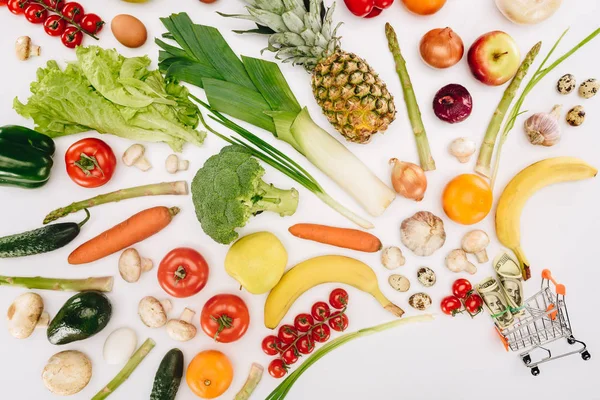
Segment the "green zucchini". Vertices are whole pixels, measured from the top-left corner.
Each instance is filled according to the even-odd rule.
[[[60,345],[86,339],[98,333],[106,327],[112,315],[112,307],[110,302],[104,294],[94,291],[79,293],[67,300],[50,323],[47,329],[47,337],[51,344]]]
[[[184,359],[183,354],[180,349],[175,348],[166,353],[160,364],[155,376],[153,387],[150,397],[150,400],[174,400],[178,391],[183,374],[184,364]]]
[[[50,225],[30,231],[0,238],[0,258],[20,257],[49,252],[61,248],[69,243],[78,236],[80,229],[90,218],[90,213],[85,209],[86,217],[81,223],[61,223]]]

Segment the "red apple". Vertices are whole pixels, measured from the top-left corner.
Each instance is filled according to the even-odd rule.
[[[515,75],[520,65],[520,52],[516,43],[512,37],[506,33],[501,31],[492,31],[481,36],[475,41],[469,50],[468,55],[468,63],[471,70],[476,79],[487,85],[494,86],[502,85]]]

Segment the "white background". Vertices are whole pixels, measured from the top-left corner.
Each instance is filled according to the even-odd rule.
[[[389,157],[417,162],[415,146],[398,82],[382,28],[389,20],[397,31],[413,80],[438,169],[428,174],[429,188],[425,200],[418,204],[399,197],[375,223],[374,233],[387,245],[399,245],[399,222],[420,210],[429,210],[444,218],[448,238],[444,247],[430,258],[420,259],[404,249],[408,263],[397,271],[411,278],[413,286],[408,294],[395,293],[386,283],[390,273],[380,265],[378,254],[355,253],[293,238],[286,229],[297,222],[321,222],[351,228],[351,224],[319,201],[316,197],[274,170],[268,169],[265,179],[281,187],[297,186],[302,196],[296,215],[283,219],[275,215],[261,215],[252,220],[240,234],[269,229],[279,237],[288,249],[290,266],[309,257],[326,254],[345,254],[368,262],[378,274],[383,292],[412,315],[417,313],[406,303],[410,294],[422,290],[414,276],[418,267],[426,264],[437,272],[438,284],[427,292],[433,297],[436,321],[407,326],[352,342],[326,356],[302,376],[288,395],[289,400],[342,398],[351,399],[464,399],[483,396],[489,399],[559,398],[600,399],[596,381],[600,368],[596,357],[600,344],[596,294],[600,277],[598,235],[600,188],[598,180],[562,184],[542,190],[529,201],[523,214],[522,227],[523,245],[532,263],[533,278],[525,285],[527,297],[537,291],[542,268],[550,268],[567,289],[570,314],[576,336],[587,342],[593,357],[586,363],[577,355],[541,366],[541,375],[534,379],[515,354],[504,352],[488,316],[451,318],[439,313],[438,302],[450,292],[451,283],[460,276],[447,271],[442,261],[469,228],[452,223],[443,214],[439,197],[447,180],[460,173],[471,172],[474,161],[463,166],[447,154],[448,143],[463,135],[479,142],[504,89],[484,86],[471,77],[465,60],[445,72],[428,68],[419,58],[417,45],[422,35],[432,28],[450,26],[461,35],[467,47],[481,34],[494,29],[504,30],[516,39],[523,54],[538,40],[545,41],[538,63],[565,28],[572,27],[556,54],[561,54],[598,27],[599,3],[594,0],[568,0],[553,18],[537,26],[516,26],[497,12],[492,0],[452,0],[435,16],[419,17],[409,14],[398,2],[376,19],[364,20],[352,16],[340,2],[335,17],[346,24],[340,29],[343,47],[366,58],[382,76],[396,98],[398,117],[385,135],[378,136],[368,145],[348,145],[384,182],[389,182]],[[260,349],[260,340],[270,332],[262,324],[264,297],[238,291],[238,284],[222,269],[227,247],[212,242],[203,232],[196,219],[190,197],[155,197],[92,208],[92,218],[75,242],[56,252],[24,259],[0,260],[0,275],[71,277],[116,275],[114,291],[109,295],[113,305],[113,317],[106,329],[91,339],[59,347],[48,344],[43,330],[20,342],[8,335],[4,321],[0,330],[0,398],[14,400],[52,398],[39,377],[48,357],[59,351],[74,348],[85,352],[93,361],[93,377],[88,386],[73,399],[92,398],[121,368],[107,365],[102,358],[102,346],[109,332],[127,325],[137,332],[140,343],[151,336],[158,344],[126,383],[113,394],[110,399],[143,399],[149,396],[156,368],[168,349],[178,346],[185,352],[186,364],[199,351],[218,348],[229,356],[235,368],[234,382],[222,398],[230,400],[245,381],[252,361],[267,365],[270,360]],[[251,313],[251,328],[242,340],[228,345],[216,344],[200,330],[196,339],[181,345],[170,340],[164,331],[145,328],[137,317],[137,303],[143,295],[165,297],[152,271],[135,284],[127,284],[117,275],[117,254],[87,266],[68,266],[66,256],[78,245],[141,210],[155,205],[178,206],[184,211],[163,232],[135,246],[157,264],[170,249],[188,245],[201,251],[211,265],[208,287],[194,297],[174,301],[174,315],[187,306],[199,313],[205,301],[219,292],[237,293],[247,302]],[[600,166],[600,96],[586,101],[573,94],[564,98],[555,93],[556,80],[565,73],[573,73],[579,82],[591,77],[600,78],[600,38],[595,40],[543,80],[525,102],[525,109],[548,112],[555,103],[563,103],[566,109],[581,103],[589,111],[586,123],[573,129],[562,120],[563,141],[551,149],[529,145],[518,122],[505,147],[495,197],[515,173],[531,163],[551,156],[575,155]],[[148,145],[148,155],[155,168],[146,173],[120,165],[112,181],[100,189],[81,189],[67,178],[62,157],[70,144],[92,133],[59,139],[50,184],[37,190],[0,187],[0,236],[39,227],[47,212],[73,201],[125,187],[174,179],[165,172],[162,164],[171,150],[164,144]],[[50,59],[71,61],[75,54],[56,39],[45,36],[42,27],[33,25],[1,8],[0,13],[2,65],[0,107],[0,123],[33,125],[11,110],[15,95],[25,102],[37,68]],[[220,18],[214,11],[242,12],[241,0],[220,0],[209,6],[194,0],[151,0],[146,4],[130,4],[115,0],[100,2],[81,0],[86,9],[110,21],[115,14],[130,13],[144,21],[152,38],[164,32],[158,18],[172,12],[187,11],[195,22],[218,26],[236,52],[256,57],[266,44],[265,38],[232,34],[231,29],[251,28],[251,22]],[[436,120],[429,104],[439,87],[452,82],[464,84],[474,96],[474,113],[463,124],[449,125]],[[369,295],[350,288],[349,318],[352,331],[392,319]],[[312,97],[308,76],[301,68],[284,65],[283,70],[300,102],[308,106],[314,119],[340,139],[321,114]],[[183,156],[191,161],[191,169],[175,178],[191,180],[196,170],[225,143],[210,135],[202,148],[186,147]],[[13,43],[19,35],[28,35],[44,49],[41,57],[20,63],[14,56]],[[333,196],[358,212],[358,205],[284,143],[276,144],[313,172]],[[334,285],[324,285],[302,295],[283,322],[291,322],[294,315],[307,311],[314,301],[324,300]],[[127,56],[147,54],[156,61],[158,49],[151,41],[136,51],[120,47],[107,27],[101,34],[100,46],[115,47]],[[52,316],[72,293],[40,292]],[[263,399],[280,383],[266,373],[253,398]],[[491,214],[478,226],[491,234],[490,259],[499,251]],[[23,289],[1,288],[0,310],[4,310]],[[107,134],[102,137],[120,156],[130,142]],[[487,263],[470,279],[474,284],[493,272]],[[195,398],[183,381],[177,398]],[[75,215],[66,220],[80,221],[84,216]]]

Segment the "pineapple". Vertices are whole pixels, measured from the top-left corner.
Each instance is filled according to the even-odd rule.
[[[328,10],[324,7],[323,0],[246,0],[248,15],[225,15],[232,17],[252,20],[258,25],[258,29],[243,32],[269,34],[269,44],[267,49],[276,53],[276,58],[284,62],[291,62],[296,65],[301,65],[312,74],[312,88],[315,99],[332,125],[349,141],[360,143],[368,143],[376,132],[384,132],[395,117],[395,108],[392,95],[388,91],[385,84],[365,61],[356,55],[342,50],[336,32],[340,24],[333,28],[333,15],[335,3]]]

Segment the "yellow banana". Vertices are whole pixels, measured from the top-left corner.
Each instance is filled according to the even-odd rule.
[[[347,284],[370,294],[387,310],[399,317],[405,312],[395,305],[383,295],[379,288],[377,278],[373,270],[366,264],[353,258],[331,255],[312,258],[300,263],[285,273],[279,282],[269,294],[265,304],[264,321],[267,328],[273,329],[277,327],[292,305],[301,294],[315,286],[325,283],[342,283]]]
[[[543,160],[533,164],[519,172],[509,183],[504,190],[498,202],[496,213],[496,230],[497,236],[501,243],[512,250],[519,260],[524,279],[530,279],[529,263],[521,247],[520,240],[520,219],[522,210],[529,198],[540,189],[555,183],[580,180],[595,177],[598,171],[580,159],[571,157],[557,157]]]

